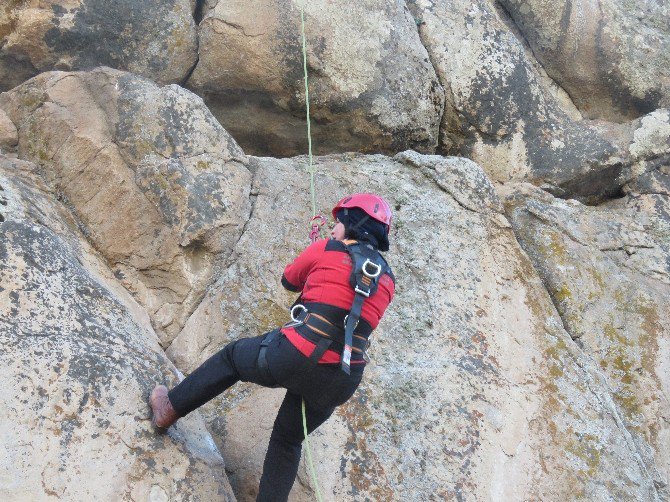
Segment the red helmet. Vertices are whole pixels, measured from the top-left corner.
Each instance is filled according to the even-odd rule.
[[[351,208],[359,208],[372,218],[386,225],[387,229],[387,234],[390,229],[392,218],[391,208],[387,201],[378,195],[367,193],[358,193],[346,197],[340,200],[332,210],[333,217],[337,219],[337,212],[342,209]]]

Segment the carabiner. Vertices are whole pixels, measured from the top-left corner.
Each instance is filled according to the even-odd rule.
[[[327,222],[326,218],[322,215],[316,215],[310,219],[311,229],[309,236],[312,243],[316,242],[320,235],[320,230]],[[314,221],[319,219],[319,222]]]

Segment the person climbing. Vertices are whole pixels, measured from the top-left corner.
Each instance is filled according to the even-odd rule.
[[[395,277],[379,251],[388,251],[392,215],[389,203],[375,194],[359,193],[344,198],[331,210],[336,222],[330,238],[314,242],[285,268],[281,281],[286,290],[301,293],[291,309],[292,322],[260,336],[235,340],[211,357],[170,391],[163,385],[156,386],[150,396],[154,425],[163,430],[241,380],[267,387],[283,387],[287,390],[273,426],[259,487],[258,501],[286,501],[297,474],[304,435],[302,423],[302,403],[304,399],[307,429],[310,434],[331,416],[335,409],[349,399],[360,384],[366,363],[370,335],[379,323],[394,295]]]

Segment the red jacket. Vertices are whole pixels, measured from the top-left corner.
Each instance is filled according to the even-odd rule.
[[[301,292],[300,303],[305,304],[316,304],[333,307],[333,312],[340,313],[342,319],[351,309],[355,294],[349,282],[352,268],[352,262],[343,241],[325,239],[316,242],[307,247],[293,262],[286,266],[282,279],[283,286],[290,291]],[[379,279],[378,289],[375,294],[365,300],[361,314],[361,324],[367,324],[370,331],[376,328],[386,309],[394,296],[395,280],[390,270]],[[310,356],[315,344],[305,339],[292,328],[282,328],[282,331],[291,343],[304,354]],[[329,349],[321,359],[319,363],[336,363],[340,361],[340,354]],[[354,354],[351,363],[363,363],[362,356]]]

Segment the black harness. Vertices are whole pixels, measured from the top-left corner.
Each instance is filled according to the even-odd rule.
[[[342,325],[330,322],[331,316],[318,305],[307,307],[301,304],[294,305],[291,310],[292,323],[287,323],[286,327],[294,327],[299,334],[315,344],[315,348],[309,358],[313,363],[317,363],[325,352],[332,346],[342,354],[341,367],[345,373],[350,374],[350,365],[353,348],[357,348],[366,356],[365,352],[369,344],[368,338],[372,330],[368,323],[360,319],[363,305],[365,300],[376,293],[380,277],[390,270],[387,263],[376,248],[369,244],[356,242],[345,246],[352,260],[352,270],[349,281],[355,293],[354,300],[349,312],[344,318]]]
[[[377,249],[371,245],[358,242],[347,246],[347,250],[351,257],[353,265],[349,281],[355,292],[354,300],[350,312],[345,319],[344,347],[341,367],[344,372],[350,375],[350,363],[353,341],[353,334],[359,322],[362,309],[365,300],[376,293],[380,277],[389,270],[388,265]]]

